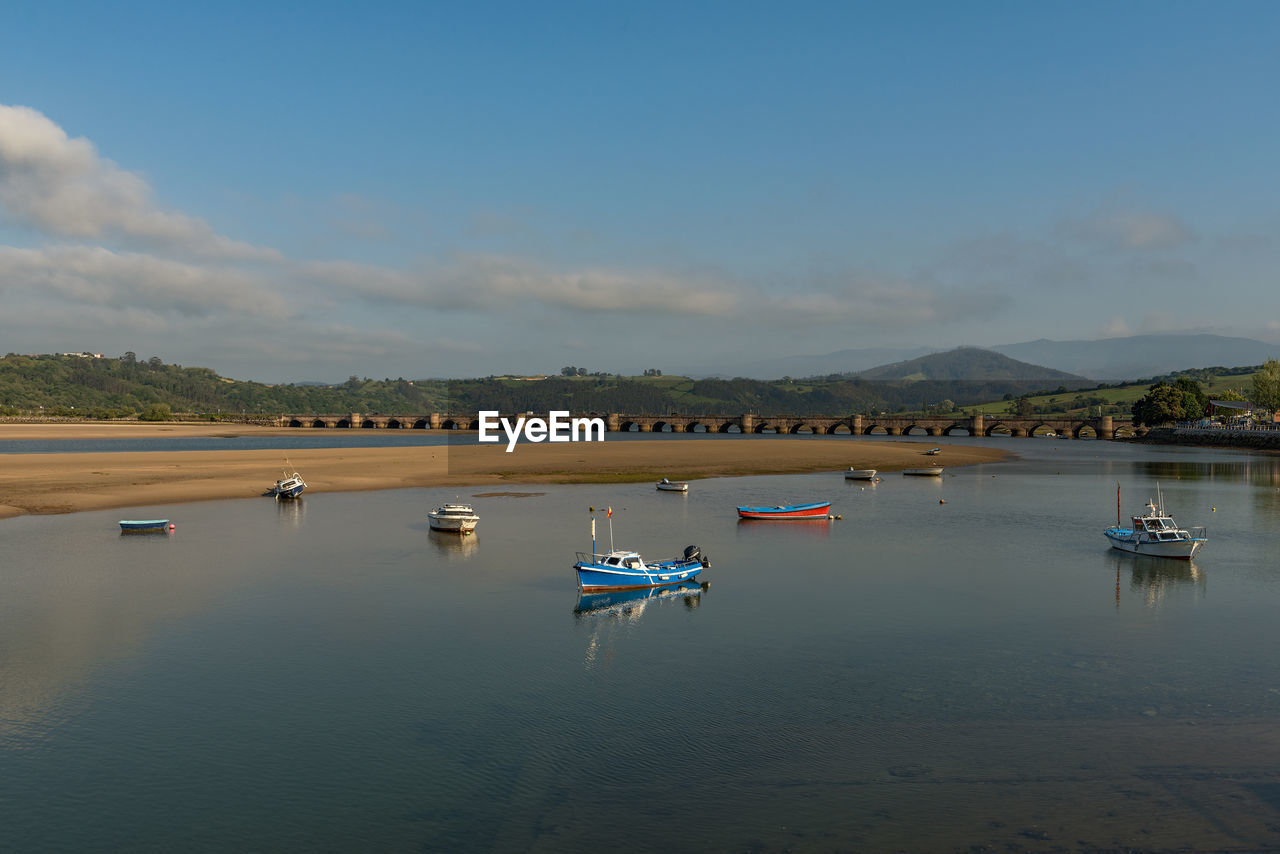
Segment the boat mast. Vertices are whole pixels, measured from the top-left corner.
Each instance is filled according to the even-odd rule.
[[[1117,528],[1123,528],[1121,518],[1121,486],[1119,482],[1117,482]]]

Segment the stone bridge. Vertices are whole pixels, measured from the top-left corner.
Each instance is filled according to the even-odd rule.
[[[1127,418],[1116,419],[1110,415],[1088,418],[997,415],[983,415],[947,417],[896,415],[856,415],[840,417],[797,416],[769,416],[750,413],[732,416],[673,414],[663,416],[592,413],[592,417],[601,417],[608,432],[674,432],[885,435],[894,436],[921,434],[937,437],[954,435],[1027,437],[1050,432],[1064,437],[1108,439],[1145,434],[1146,429],[1137,427]],[[300,428],[473,430],[478,428],[479,414],[450,414],[442,413],[389,415],[349,413],[337,415],[282,415],[275,421],[278,426]]]

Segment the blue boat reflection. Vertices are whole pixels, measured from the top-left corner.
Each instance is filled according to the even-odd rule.
[[[614,615],[633,618],[650,602],[680,600],[689,608],[699,607],[701,595],[705,589],[705,583],[688,581],[677,584],[634,590],[580,594],[574,610],[576,615]]]

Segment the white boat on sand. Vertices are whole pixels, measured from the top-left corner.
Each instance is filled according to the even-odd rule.
[[[845,479],[858,480],[874,480],[878,471],[874,469],[855,469],[851,467],[844,472]]]
[[[282,477],[269,492],[277,499],[283,499],[296,498],[303,492],[307,485],[296,470],[290,472],[291,466],[286,458]]]
[[[471,505],[456,503],[446,503],[431,511],[428,515],[430,526],[433,530],[466,534],[470,534],[475,528],[478,523],[479,519]]]
[[[1104,533],[1113,548],[1135,554],[1189,560],[1193,558],[1207,541],[1206,529],[1202,527],[1180,528],[1166,512],[1162,496],[1157,485],[1157,500],[1148,500],[1145,514],[1130,516],[1131,527],[1122,527],[1120,520],[1120,488],[1118,484],[1117,489],[1117,525],[1106,529]]]

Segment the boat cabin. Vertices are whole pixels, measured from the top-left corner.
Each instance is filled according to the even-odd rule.
[[[1178,527],[1172,518],[1166,515],[1162,507],[1153,501],[1148,501],[1146,514],[1139,516],[1131,516],[1132,530],[1139,534],[1146,534],[1146,538],[1152,541],[1174,541],[1187,538],[1187,533]]]
[[[642,560],[639,554],[635,552],[614,552],[606,556],[602,563],[606,566],[617,566],[628,569],[642,569],[644,565]]]

